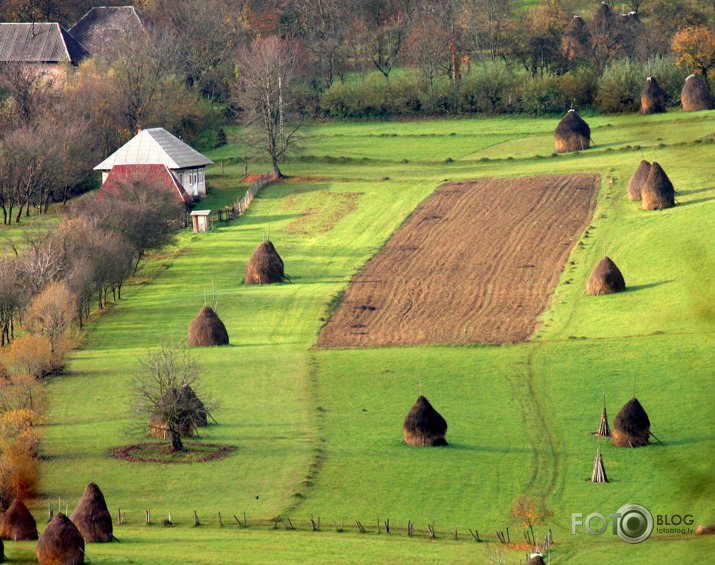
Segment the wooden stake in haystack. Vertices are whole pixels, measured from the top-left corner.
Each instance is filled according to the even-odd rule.
[[[591,482],[598,483],[607,483],[609,482],[606,475],[599,444],[594,462],[594,466],[591,479]]]

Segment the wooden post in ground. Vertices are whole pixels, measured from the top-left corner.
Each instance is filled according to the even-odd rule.
[[[194,525],[195,527],[200,525],[200,523],[196,510],[193,511],[194,519]]]

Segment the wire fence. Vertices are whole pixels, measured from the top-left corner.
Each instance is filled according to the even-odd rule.
[[[276,178],[271,174],[265,174],[260,177],[251,184],[243,197],[238,200],[231,206],[227,206],[221,209],[212,210],[209,216],[210,220],[219,222],[233,220],[243,214],[250,207],[251,203],[260,190],[272,182]]]

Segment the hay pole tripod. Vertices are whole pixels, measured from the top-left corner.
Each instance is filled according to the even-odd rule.
[[[657,441],[662,445],[665,446],[665,444],[651,432],[649,430],[649,434]]]

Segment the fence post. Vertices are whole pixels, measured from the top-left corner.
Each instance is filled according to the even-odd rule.
[[[200,525],[199,519],[197,514],[196,510],[193,511],[194,519],[194,525],[195,527]]]

